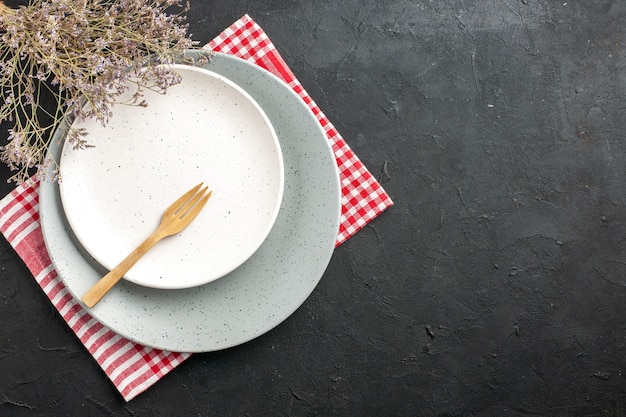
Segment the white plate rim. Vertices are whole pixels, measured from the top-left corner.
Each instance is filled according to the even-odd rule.
[[[326,135],[315,116],[302,100],[281,79],[249,62],[223,53],[216,53],[207,67],[216,72],[225,71],[259,102],[275,125],[276,121],[266,107],[273,94],[280,95],[294,107],[292,111],[309,125],[311,138],[301,138],[286,146],[278,128],[285,164],[285,190],[281,212],[268,239],[254,256],[231,274],[221,279],[205,285],[187,290],[157,290],[123,283],[91,310],[91,315],[112,330],[129,339],[151,347],[173,351],[200,352],[220,350],[247,342],[267,332],[280,324],[303,304],[319,282],[333,254],[338,231],[341,206],[340,182],[334,156]],[[77,298],[102,271],[76,246],[66,245],[73,240],[58,211],[58,187],[53,182],[42,182],[40,190],[40,207],[42,230],[53,264],[69,291]],[[208,317],[213,322],[195,323],[188,321],[173,323],[164,307],[153,313],[150,309],[171,298],[171,293],[182,300],[182,306],[168,308],[170,317],[189,307],[217,308],[213,304],[235,300],[238,304],[229,308],[240,307],[238,316],[221,321]],[[273,264],[283,269],[281,274],[267,274],[268,280],[262,282],[264,286],[283,285],[282,290],[274,299],[261,299],[268,294],[252,293],[255,288],[247,286],[252,269],[258,272],[264,266],[262,262],[270,255],[275,258]],[[303,140],[314,141],[315,153],[306,157],[322,158],[315,161],[315,169],[303,155],[296,157],[291,154],[291,146],[310,152]],[[302,207],[310,202],[302,194],[294,198],[296,192],[315,192],[315,207]],[[164,320],[176,334],[166,332],[153,320]],[[51,145],[51,152],[58,151],[60,136],[56,134]],[[316,170],[324,172],[316,174],[327,179],[323,182],[310,177]],[[243,73],[241,81],[232,77],[234,69]],[[284,229],[288,222],[294,223],[287,233]],[[197,316],[203,316],[197,309],[192,312]],[[259,94],[267,94],[268,98],[260,98]],[[312,223],[325,220],[324,225]],[[273,103],[282,108],[285,103]],[[304,190],[292,190],[303,185]],[[144,305],[134,304],[143,299]],[[287,298],[282,293],[290,290]],[[310,265],[306,263],[313,253]],[[136,315],[128,317],[129,311]],[[123,297],[130,297],[132,303]]]

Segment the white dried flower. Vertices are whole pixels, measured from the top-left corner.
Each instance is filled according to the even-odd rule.
[[[0,122],[9,121],[15,123],[9,132],[8,142],[0,148],[0,160],[17,173],[10,179],[20,183],[32,174],[32,168],[38,170],[33,175],[41,175],[49,163],[45,158],[53,130],[64,118],[73,117],[94,118],[104,124],[110,119],[112,105],[126,90],[128,81],[137,85],[132,104],[146,106],[141,93],[147,89],[163,91],[180,81],[178,75],[159,64],[173,62],[187,50],[197,46],[188,37],[183,15],[190,7],[179,0],[33,0],[30,5],[14,9],[6,9],[0,15],[0,91],[3,97],[0,101]],[[76,148],[87,147],[86,132],[70,131],[68,139]],[[178,9],[179,13],[167,13],[171,8]],[[53,102],[52,108],[44,105]],[[207,58],[201,55],[202,63]]]

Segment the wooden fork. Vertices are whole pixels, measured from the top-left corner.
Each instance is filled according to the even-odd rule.
[[[159,241],[165,237],[179,233],[195,218],[206,204],[212,193],[212,191],[207,192],[208,187],[204,186],[200,183],[182,196],[164,211],[160,224],[156,230],[142,243],[113,269],[103,277],[90,289],[83,295],[82,300],[87,307],[93,307],[123,276],[141,257]]]

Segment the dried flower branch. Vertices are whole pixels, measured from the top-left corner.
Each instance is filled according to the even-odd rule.
[[[190,6],[181,4],[181,0],[34,0],[28,5],[16,9],[0,8],[0,94],[0,122],[14,123],[9,130],[8,142],[0,148],[0,160],[16,173],[9,179],[20,183],[32,176],[43,176],[48,168],[47,152],[54,128],[65,118],[94,118],[105,125],[111,116],[111,105],[133,85],[135,90],[131,104],[145,105],[142,96],[145,89],[163,91],[180,81],[177,73],[160,64],[172,63],[195,45],[188,37],[183,15]],[[85,132],[70,128],[68,139],[76,149],[88,147]],[[176,8],[176,14],[167,12]]]

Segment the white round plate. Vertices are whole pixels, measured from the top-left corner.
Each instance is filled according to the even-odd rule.
[[[119,334],[144,345],[172,351],[199,352],[220,350],[252,340],[277,326],[293,313],[308,297],[320,280],[331,258],[337,238],[341,205],[341,197],[337,166],[326,135],[316,118],[300,98],[283,82],[265,70],[240,59],[217,53],[206,67],[238,83],[261,105],[272,122],[281,143],[285,170],[285,183],[283,200],[277,220],[266,240],[249,260],[225,277],[198,287],[176,290],[155,289],[136,285],[126,281],[117,284],[89,313],[102,323]],[[43,181],[40,188],[40,214],[45,243],[57,272],[70,292],[78,299],[101,277],[102,269],[76,242],[64,218],[56,183]],[[64,132],[61,128],[50,146],[51,154],[58,156]]]
[[[180,234],[164,239],[139,260],[125,276],[127,280],[146,287],[176,289],[201,285],[221,277],[236,269],[257,250],[269,233],[278,213],[283,193],[284,171],[280,145],[270,120],[252,97],[232,81],[207,69],[183,65],[172,65],[172,69],[182,76],[182,81],[162,94],[152,91],[145,91],[146,107],[117,104],[112,107],[113,115],[105,126],[92,119],[73,123],[76,128],[84,128],[89,132],[86,138],[91,148],[77,150],[67,141],[63,147],[60,163],[61,178],[60,191],[64,211],[74,233],[84,248],[107,269],[112,269],[157,228],[164,210],[181,195],[202,181],[214,192],[208,204],[194,221]]]

